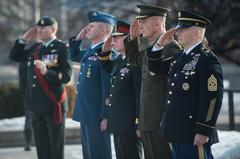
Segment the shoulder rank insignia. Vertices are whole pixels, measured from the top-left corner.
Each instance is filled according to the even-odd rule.
[[[211,92],[213,91],[217,91],[217,80],[213,74],[208,78],[208,91],[212,91]]]

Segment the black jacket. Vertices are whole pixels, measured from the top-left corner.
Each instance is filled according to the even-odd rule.
[[[140,92],[141,80],[141,68],[135,68],[128,64],[126,59],[122,59],[121,54],[116,60],[112,61],[108,60],[109,61],[102,61],[103,67],[108,73],[111,73],[111,86],[109,98],[109,104],[108,127],[108,131],[114,134],[127,134],[136,133],[136,125],[135,120],[138,119],[139,109]]]
[[[50,99],[43,91],[36,77],[34,69],[34,60],[33,55],[35,51],[37,46],[41,44],[35,43],[29,48],[25,50],[25,44],[20,44],[17,39],[10,53],[9,58],[14,61],[19,62],[26,61],[28,66],[27,69],[27,83],[26,90],[25,105],[29,107],[28,109],[34,112],[53,112],[54,108],[54,103]],[[58,100],[64,88],[64,84],[70,81],[72,71],[69,60],[68,55],[66,44],[58,40],[54,40],[46,47],[42,46],[39,50],[39,60],[47,56],[45,55],[53,55],[57,58],[56,65],[48,68],[45,78],[51,90],[55,95]],[[64,111],[66,111],[67,107],[66,101],[62,105]],[[62,79],[59,78],[59,73],[63,74],[62,75]]]

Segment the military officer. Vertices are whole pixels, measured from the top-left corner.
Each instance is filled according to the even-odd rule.
[[[171,143],[173,156],[174,159],[200,159],[204,158],[209,159],[213,159],[211,152],[211,145],[218,142],[217,132],[215,126],[218,117],[222,102],[223,92],[223,81],[221,65],[214,53],[204,47],[203,41],[206,27],[210,22],[209,20],[195,13],[187,11],[180,11],[178,14],[178,24],[176,29],[172,29],[162,36],[159,41],[160,48],[164,43],[166,44],[173,39],[174,32],[177,37],[178,43],[184,48],[184,52],[180,52],[172,58],[168,60],[163,60],[161,49],[153,53],[149,52],[149,70],[156,73],[168,73],[169,77],[169,88],[166,114],[161,124],[161,133],[167,141]]]
[[[56,38],[56,34],[58,27],[57,21],[52,17],[44,16],[37,22],[37,26],[31,28],[19,39],[15,43],[10,54],[10,59],[18,62],[27,61],[28,64],[27,73],[26,104],[33,113],[33,127],[35,142],[37,150],[37,155],[39,159],[64,159],[64,140],[65,118],[65,113],[67,109],[66,92],[63,85],[70,80],[71,74],[71,67],[69,62],[66,44]],[[24,47],[31,41],[35,41],[35,42],[29,49]],[[36,42],[38,39],[42,42]]]
[[[139,108],[140,89],[141,83],[141,68],[133,67],[127,63],[123,42],[129,32],[130,24],[118,19],[115,32],[111,35],[105,43],[103,48],[103,52],[99,54],[99,58],[102,62],[103,68],[109,73],[111,73],[111,85],[108,107],[109,105],[109,110],[107,130],[113,134],[114,140],[115,150],[117,159],[141,159],[142,149],[140,139],[137,135],[139,130],[138,131],[135,123],[135,119],[138,118]],[[111,46],[119,55],[115,60],[111,60]]]
[[[88,13],[89,24],[84,28],[80,32],[77,36],[70,39],[69,44],[69,49],[71,56],[72,60],[81,64],[78,82],[77,87],[77,94],[75,106],[73,114],[73,120],[80,122],[81,126],[80,132],[83,149],[83,155],[85,159],[111,159],[111,153],[110,134],[105,132],[107,124],[107,107],[104,100],[109,96],[110,80],[110,76],[101,67],[100,62],[97,55],[97,51],[101,50],[102,46],[107,38],[111,33],[116,22],[116,18],[112,15],[104,12],[92,11]],[[91,45],[86,49],[79,49],[80,46],[85,39],[89,39],[91,41]]]
[[[158,130],[159,126],[165,107],[164,105],[166,100],[167,92],[167,76],[163,74],[159,74],[155,75],[150,73],[147,64],[147,59],[146,52],[148,48],[151,48],[162,34],[166,31],[165,26],[166,17],[169,11],[169,9],[157,6],[139,5],[137,6],[140,10],[139,16],[137,16],[130,28],[130,32],[129,36],[125,40],[125,46],[126,56],[130,64],[133,66],[142,68],[142,77],[140,99],[139,129],[140,129],[142,138],[145,157],[147,159],[171,159],[171,152],[167,142],[163,141],[160,137]],[[175,41],[164,47],[163,50],[166,59],[175,54],[180,48]],[[142,35],[143,38],[139,37]]]

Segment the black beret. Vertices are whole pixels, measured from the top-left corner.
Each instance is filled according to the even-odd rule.
[[[43,16],[45,17],[41,17],[39,21],[37,22],[37,26],[50,26],[54,24],[55,22],[56,24],[56,20],[52,17],[48,16]]]

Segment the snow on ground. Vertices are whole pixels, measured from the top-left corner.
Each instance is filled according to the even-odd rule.
[[[212,146],[212,151],[215,158],[216,159],[240,159],[240,132],[234,131],[218,131],[219,135],[220,142]],[[18,117],[18,118],[0,120],[0,132],[7,131],[23,131],[24,119],[26,118],[22,117]],[[79,127],[79,123],[72,120],[73,119],[67,118],[66,121],[66,128],[77,128]]]

